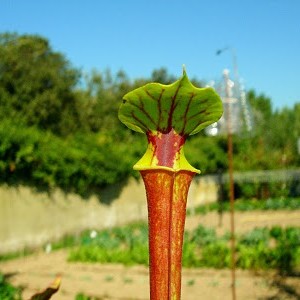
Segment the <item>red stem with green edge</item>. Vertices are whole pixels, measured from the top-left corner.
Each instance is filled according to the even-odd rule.
[[[201,172],[189,164],[184,155],[183,147],[187,137],[200,131],[220,118],[223,112],[221,99],[212,88],[197,88],[191,84],[184,69],[182,78],[172,84],[166,85],[155,83],[149,83],[126,94],[123,98],[123,103],[119,110],[119,119],[132,130],[147,134],[148,146],[145,155],[135,164],[134,169],[140,171],[145,185],[148,207],[149,240],[150,300],[179,300],[181,296],[181,280],[183,236],[186,212],[186,204],[189,187],[194,175]]]

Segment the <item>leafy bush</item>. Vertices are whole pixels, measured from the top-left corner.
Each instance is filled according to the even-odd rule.
[[[243,245],[247,247],[257,246],[260,244],[267,248],[270,237],[270,233],[268,228],[264,227],[262,228],[256,228],[254,229],[250,232],[245,234],[241,237],[239,241],[241,245]]]
[[[75,192],[85,196],[101,187],[113,184],[121,181],[128,177],[131,172],[131,166],[135,160],[135,155],[140,154],[137,149],[134,150],[125,143],[120,143],[116,148],[114,137],[103,134],[78,134],[65,139],[56,136],[49,132],[45,132],[33,127],[24,127],[9,120],[3,120],[0,125],[0,181],[13,184],[20,183],[28,183],[34,185],[40,189],[47,188],[59,187],[67,191]]]
[[[202,250],[201,253],[201,258],[200,262],[201,266],[205,267],[218,268],[228,268],[230,265],[230,250],[228,246],[225,242],[221,241],[214,242],[216,243],[206,245]]]
[[[6,278],[4,274],[0,273],[0,299],[3,300],[21,300],[21,288],[16,287],[9,283]]]
[[[146,224],[142,223],[138,223],[136,224],[131,224],[123,227],[119,227],[104,230],[98,233],[95,230],[93,234],[86,232],[81,238],[80,246],[71,251],[69,258],[70,261],[94,262],[110,262],[121,263],[127,265],[135,264],[135,263],[148,265],[148,229]]]
[[[239,240],[238,249],[238,266],[242,268],[263,269],[275,268],[284,273],[290,273],[295,266],[299,266],[300,232],[300,228],[289,227],[285,229],[274,225],[271,229],[265,228],[254,229],[251,233],[246,234]]]
[[[261,242],[260,241],[257,245],[250,247],[242,244],[238,246],[238,255],[237,266],[244,269],[266,269],[275,268],[276,266],[276,258],[275,254],[273,250],[267,247]]]
[[[217,238],[215,230],[212,228],[208,228],[201,225],[199,225],[196,229],[191,232],[186,232],[185,237],[185,242],[188,243],[193,243],[197,245],[198,246],[203,246],[211,244],[215,242],[216,242]]]

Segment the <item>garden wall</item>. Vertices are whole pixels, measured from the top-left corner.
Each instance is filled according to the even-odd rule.
[[[89,228],[101,228],[119,225],[133,221],[142,220],[146,220],[147,216],[147,211],[144,187],[142,181],[131,179],[126,182],[104,189],[97,195],[92,196],[87,199],[83,199],[77,195],[73,194],[66,194],[58,189],[51,192],[52,193],[38,191],[26,186],[19,186],[15,187],[4,185],[0,186],[0,253],[20,250],[26,247],[35,247],[57,239],[69,233],[75,234]],[[188,207],[192,207],[209,202],[216,201],[218,192],[216,182],[216,178],[212,176],[203,176],[195,179],[191,185],[188,202]]]

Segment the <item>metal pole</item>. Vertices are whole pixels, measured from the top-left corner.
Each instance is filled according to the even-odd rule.
[[[234,204],[234,179],[233,174],[234,170],[233,165],[233,151],[232,134],[231,111],[231,104],[233,100],[231,97],[231,89],[233,85],[229,78],[229,74],[228,70],[224,70],[224,74],[226,97],[225,102],[227,106],[226,109],[226,117],[228,138],[227,143],[228,141],[228,152],[229,174],[229,185],[230,207],[230,220],[231,242],[231,276],[232,284],[231,282],[232,296],[232,300],[236,300],[236,276],[235,272],[236,268],[236,264],[235,241],[235,227]]]

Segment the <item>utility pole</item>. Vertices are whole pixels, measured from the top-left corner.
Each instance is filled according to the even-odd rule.
[[[227,127],[228,158],[229,170],[229,186],[230,208],[230,220],[231,242],[231,279],[232,299],[236,300],[236,277],[235,273],[236,269],[235,232],[235,226],[234,203],[234,181],[233,174],[234,170],[233,165],[233,144],[232,139],[233,129],[232,127],[231,104],[238,100],[232,97],[232,88],[235,84],[229,78],[229,71],[225,69],[223,73],[225,84],[225,91],[226,95],[224,100],[225,104],[225,115]]]

